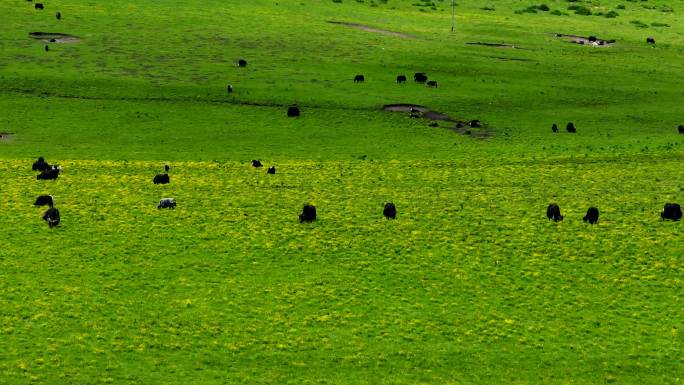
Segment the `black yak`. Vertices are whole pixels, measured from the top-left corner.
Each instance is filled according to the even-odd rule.
[[[663,210],[660,215],[662,220],[668,220],[679,221],[682,217],[682,211],[680,205],[675,203],[666,203]]]
[[[302,212],[299,216],[300,223],[307,222],[311,222],[315,220],[317,216],[315,207],[311,205],[305,205]]]
[[[60,214],[58,209],[53,207],[51,207],[43,214],[42,219],[45,220],[49,227],[52,228],[56,226],[60,223]]]
[[[232,93],[233,91],[233,86],[229,84],[226,89],[227,91],[227,93]]]
[[[50,207],[54,207],[54,200],[52,196],[50,195],[42,195],[38,196],[34,204],[34,206],[38,206],[39,207],[47,205]]]
[[[52,167],[46,162],[45,161],[43,157],[39,157],[37,161],[33,163],[32,168],[33,171],[43,171],[51,169]]]
[[[467,125],[473,128],[480,128],[482,126],[479,120],[475,119],[468,122]]]
[[[157,174],[153,179],[153,183],[156,184],[166,184],[170,183],[170,178],[167,172],[163,174]]]
[[[276,168],[273,166],[272,166],[268,168],[267,173],[270,174],[275,174],[276,172]]]
[[[174,198],[162,198],[159,202],[159,203],[157,207],[158,209],[167,208],[175,209],[176,205],[176,202]]]
[[[554,220],[555,222],[562,221],[564,217],[561,215],[559,206],[557,204],[553,203],[554,204],[550,204],[547,208],[547,218],[550,220]]]
[[[365,79],[364,75],[360,74],[359,74],[355,76],[354,81],[356,83],[362,83],[366,80]]]
[[[656,43],[654,38],[652,37],[647,37],[646,42],[649,44],[654,44]]]
[[[383,211],[383,215],[388,219],[395,219],[396,217],[396,206],[391,202],[385,204]]]
[[[244,59],[239,59],[238,62],[238,67],[246,67],[247,65],[247,61]]]
[[[594,207],[590,207],[587,212],[583,219],[584,222],[588,222],[593,225],[594,224],[596,224],[599,218],[599,212],[598,208]]]
[[[300,112],[299,108],[295,105],[288,107],[287,114],[288,117],[296,117],[300,116]]]
[[[396,82],[399,83],[405,83],[407,79],[405,75],[398,75],[396,79]]]
[[[39,10],[43,10],[44,8],[44,7],[43,3],[36,3],[34,7],[35,7],[35,9]]]
[[[414,76],[414,81],[418,83],[423,83],[427,82],[428,78],[426,74],[424,73],[415,73]]]
[[[46,44],[44,47],[44,49],[47,53],[49,50],[49,45]]]
[[[567,132],[572,133],[576,133],[576,128],[574,124],[572,122],[568,122],[566,126],[566,128]]]
[[[678,129],[679,134],[684,134],[684,125],[680,125],[679,124]]]
[[[261,162],[259,161],[261,160],[252,160],[251,163],[252,166],[256,168],[259,168],[263,166]]]
[[[53,180],[57,179],[62,169],[57,165],[53,165],[52,168],[41,172],[36,178],[38,180]]]
[[[552,132],[554,133],[558,133],[558,128],[556,123],[553,123],[552,126]]]
[[[61,13],[58,11],[56,14],[56,18],[57,20],[61,20]]]
[[[427,87],[436,88],[438,87],[438,85],[437,81],[431,80],[432,81],[427,81],[426,85]]]

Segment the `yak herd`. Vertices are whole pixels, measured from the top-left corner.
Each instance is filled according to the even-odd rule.
[[[432,80],[430,82],[425,72],[414,73],[414,81],[417,83],[424,84],[428,87],[435,88],[439,87],[437,81]],[[396,77],[396,83],[400,84],[404,84],[407,80],[406,75],[401,74]],[[362,74],[357,74],[354,78],[354,83],[363,83],[365,80],[365,76]]]
[[[36,199],[35,206],[49,206],[48,210],[42,216],[50,228],[57,226],[60,222],[59,210],[54,205],[54,198],[49,195],[41,195]],[[56,180],[62,170],[58,165],[51,165],[46,162],[43,157],[39,157],[37,161],[33,163],[32,170],[41,172],[37,175],[36,180]],[[677,221],[682,218],[682,211],[679,204],[671,203],[666,203],[660,215],[662,220],[670,220]],[[300,222],[311,222],[316,220],[316,208],[311,205],[305,205],[299,217]],[[558,222],[565,218],[560,212],[560,207],[554,203],[547,206],[547,219]],[[433,88],[439,87],[437,81],[429,80],[425,72],[416,72],[413,77],[416,83],[424,84],[428,87]],[[599,209],[591,206],[582,220],[593,225],[597,223],[599,216]],[[170,184],[169,166],[165,164],[165,173],[154,175],[153,184]],[[385,203],[383,214],[387,219],[395,219],[397,211],[393,202]],[[162,198],[156,208],[176,208],[176,202],[174,198]],[[296,105],[288,106],[287,117],[300,117],[300,108]],[[576,133],[576,126],[570,121],[566,126],[567,133]],[[362,83],[366,80],[364,74],[358,74],[353,79],[354,83]],[[406,75],[401,74],[396,77],[396,83],[402,84],[407,81]],[[238,59],[236,66],[243,68],[247,66],[247,61],[243,59]],[[263,166],[259,160],[252,160],[251,165],[258,168]],[[43,3],[35,3],[35,10],[44,10]],[[556,123],[552,123],[552,133],[558,133],[559,129]],[[267,169],[267,174],[275,174],[276,168],[272,166]],[[678,132],[684,135],[684,125],[678,125]],[[233,93],[233,86],[229,84],[226,89],[228,93]],[[62,15],[58,10],[56,14],[56,19],[61,20]],[[655,40],[649,36],[646,42],[654,44]],[[48,51],[50,47],[46,45],[44,50]]]
[[[60,214],[58,209],[54,205],[54,198],[50,195],[40,195],[36,200],[34,205],[40,207],[45,206],[49,206],[48,210],[43,214],[42,218],[51,229],[60,223]],[[33,163],[32,170],[41,172],[37,177],[38,180],[56,180],[62,168],[57,165],[51,165],[47,163],[43,157],[39,157],[37,161]],[[660,215],[662,220],[666,220],[679,221],[682,217],[682,210],[680,205],[675,203],[666,203]],[[316,220],[317,214],[315,206],[311,205],[305,205],[299,217],[300,223],[308,223]],[[554,202],[547,207],[547,218],[556,222],[563,221],[564,217],[561,213],[559,205]],[[167,163],[164,167],[164,173],[155,175],[153,179],[153,184],[166,184],[170,183],[169,171],[171,169]],[[595,207],[590,207],[583,218],[584,222],[587,222],[593,225],[597,223],[599,218],[599,210]],[[388,219],[395,219],[397,215],[397,209],[394,203],[389,202],[384,205],[383,212],[384,217]],[[162,198],[157,205],[158,209],[168,208],[173,210],[176,206],[175,198]],[[255,159],[251,161],[251,166],[255,168],[263,168],[261,160]],[[266,173],[272,175],[276,173],[276,167],[270,166]]]

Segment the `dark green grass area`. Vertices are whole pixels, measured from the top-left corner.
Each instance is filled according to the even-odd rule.
[[[664,202],[684,203],[684,137],[676,129],[684,121],[683,4],[666,0],[547,2],[548,12],[532,1],[457,2],[454,33],[450,33],[450,2],[321,0],[237,1],[45,1],[44,12],[23,0],[0,2],[0,229],[0,384],[681,384],[684,371],[682,289],[684,246],[681,223],[659,221]],[[456,123],[410,118],[407,113],[382,111],[383,104],[416,103],[461,120],[479,119],[485,126],[468,134],[451,130]],[[38,194],[54,194],[63,222],[49,231],[32,203]],[[39,155],[65,168],[57,181],[37,181],[29,166]],[[580,46],[557,37],[556,32],[617,40],[611,47]],[[45,43],[28,37],[35,31],[65,33],[83,38],[79,43]],[[307,202],[316,205],[320,218],[312,224],[299,224],[296,217]],[[565,222],[548,222],[544,210],[553,201],[560,205]],[[162,187],[151,182],[167,161],[171,166],[171,183]],[[440,87],[431,89],[410,81],[414,72],[426,72]],[[590,226],[580,220],[590,205],[602,210],[598,225]],[[382,218],[383,203],[393,201],[400,212],[394,222]],[[329,22],[353,23],[408,35],[404,38]],[[248,166],[252,158],[277,167],[276,176]],[[162,197],[176,197],[176,210],[157,210]],[[286,118],[287,105],[299,104],[302,117]],[[466,43],[492,43],[516,46],[506,49]],[[398,73],[410,77],[404,86],[394,83]],[[592,15],[575,14],[572,5],[585,7]],[[569,120],[577,125],[577,134],[564,132]],[[239,57],[249,61],[246,69],[235,66]],[[353,84],[355,74],[365,75],[364,84]],[[562,132],[550,133],[554,121]]]

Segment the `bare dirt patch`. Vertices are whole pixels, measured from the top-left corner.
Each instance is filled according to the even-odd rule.
[[[30,32],[29,37],[42,41],[46,43],[76,43],[82,40],[78,37],[66,34],[61,33],[39,32]]]
[[[366,25],[355,23],[344,22],[334,21],[328,21],[328,23],[346,26],[347,27],[358,29],[369,32],[382,34],[385,35],[398,37],[406,39],[414,39],[415,37],[411,35],[397,32],[383,29],[375,28]]]
[[[456,124],[450,129],[457,133],[470,136],[476,138],[487,138],[494,135],[494,130],[484,126],[479,120],[474,120],[466,121],[454,119],[445,114],[433,111],[424,106],[412,104],[391,104],[382,106],[384,111],[397,112],[408,112],[410,117],[426,119],[430,120],[429,126],[434,127],[440,126],[437,122],[447,122]]]
[[[514,45],[510,45],[497,43],[479,42],[468,42],[465,44],[470,45],[477,45],[495,48],[512,49],[523,49]]]
[[[413,112],[417,111],[422,113],[430,110],[426,107],[422,106],[413,104],[390,104],[388,105],[384,105],[383,108],[384,111],[397,112]]]
[[[613,39],[610,40],[600,39],[594,36],[585,37],[581,36],[568,34],[554,33],[555,36],[562,39],[572,43],[583,45],[587,45],[601,47],[607,47],[612,46],[617,41]]]

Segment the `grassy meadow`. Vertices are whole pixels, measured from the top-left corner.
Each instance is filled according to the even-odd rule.
[[[454,32],[450,33],[451,2],[407,0],[151,1],[113,0],[105,2],[46,0],[43,12],[24,0],[0,1],[0,224],[0,384],[680,384],[684,383],[683,236],[681,223],[659,221],[664,202],[684,203],[684,137],[676,129],[684,121],[684,3],[673,1],[458,1]],[[454,123],[411,118],[406,113],[381,111],[383,104],[417,103],[460,120],[479,119],[485,126],[467,135],[453,130]],[[50,231],[32,202],[40,194],[53,194],[62,223]],[[56,181],[37,181],[30,165],[39,155],[65,169]],[[617,40],[605,48],[574,44],[554,36],[558,33]],[[45,43],[28,36],[35,31],[67,33],[82,39],[76,43]],[[308,202],[318,208],[318,221],[300,225],[296,216]],[[431,89],[409,81],[414,72],[425,72],[440,85]],[[546,205],[557,201],[566,221],[547,222]],[[602,210],[598,225],[590,226],[580,220],[590,205]],[[169,162],[171,184],[153,186],[152,179]],[[384,202],[397,204],[398,219],[389,222],[381,215]],[[399,37],[329,22],[352,23],[404,34]],[[249,166],[252,158],[277,168],[275,176]],[[176,210],[157,210],[161,197],[175,197]],[[298,103],[303,116],[287,119],[286,107]],[[564,132],[566,122],[575,122],[577,135]],[[502,48],[466,43],[497,43],[516,47]],[[407,84],[395,84],[398,73],[409,76]],[[246,69],[235,66],[239,57],[249,61]],[[353,84],[355,74],[365,75],[364,84]],[[554,121],[562,132],[550,133]]]

